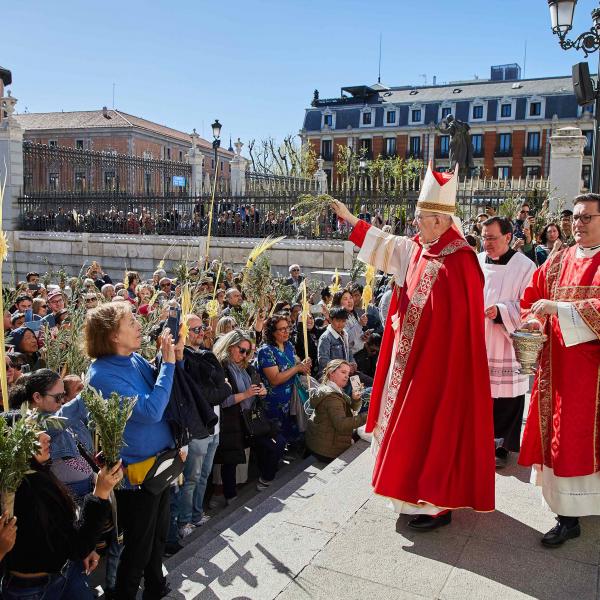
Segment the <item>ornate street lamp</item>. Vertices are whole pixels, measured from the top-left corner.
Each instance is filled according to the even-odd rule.
[[[566,37],[568,33],[572,30],[574,13],[577,0],[548,0],[552,27],[552,32],[558,36],[561,48],[565,50],[575,49],[583,51],[586,57],[600,49],[600,8],[595,8],[591,14],[593,24],[590,29],[582,33],[573,40]],[[600,120],[600,60],[598,70],[598,76],[594,93],[595,102],[594,121],[593,164],[591,182],[592,193],[600,193],[600,149],[599,145],[600,139],[599,128]]]
[[[220,138],[222,126],[217,118],[212,125],[213,137],[213,142],[212,144],[214,152],[215,178],[217,173],[218,165],[218,150],[220,146],[221,142]]]

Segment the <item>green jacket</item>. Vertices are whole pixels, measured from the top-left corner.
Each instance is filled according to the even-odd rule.
[[[335,391],[327,385],[321,385],[310,398],[310,404],[314,408],[314,412],[307,424],[307,429],[305,435],[305,442],[308,449],[317,454],[330,458],[334,458],[338,456],[352,445],[352,432],[365,423],[367,414],[354,415],[352,410],[358,410],[362,404],[361,400],[354,401],[345,394]]]

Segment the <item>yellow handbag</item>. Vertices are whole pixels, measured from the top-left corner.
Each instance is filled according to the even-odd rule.
[[[141,485],[145,479],[148,473],[156,461],[156,456],[150,456],[148,459],[128,465],[126,470],[127,478],[132,485]]]

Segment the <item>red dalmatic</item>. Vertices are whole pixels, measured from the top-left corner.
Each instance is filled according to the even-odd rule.
[[[417,241],[408,269],[405,285],[395,289],[386,324],[374,384],[366,429],[373,432],[380,444],[372,477],[375,493],[413,504],[428,503],[441,508],[473,508],[479,511],[493,511],[495,473],[492,405],[484,333],[483,277],[474,252],[456,230],[450,229],[433,245],[426,250]],[[370,226],[360,220],[349,238],[361,247]]]
[[[519,463],[526,466],[537,464],[552,468],[557,477],[572,477],[589,475],[600,471],[600,339],[566,347],[562,336],[558,317],[554,314],[545,320],[545,332],[549,338],[543,348],[531,398],[529,413],[523,437]],[[524,317],[528,316],[532,304],[540,299],[574,303],[575,308],[588,327],[600,338],[600,252],[589,258],[576,258],[577,247],[572,247],[551,257],[534,274],[521,302]]]

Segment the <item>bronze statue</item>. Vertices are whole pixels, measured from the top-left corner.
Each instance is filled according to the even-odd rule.
[[[457,119],[450,114],[436,127],[441,133],[450,135],[449,151],[450,167],[452,170],[458,162],[460,176],[467,176],[471,168],[473,168],[473,151],[469,132],[470,126],[466,123]]]

